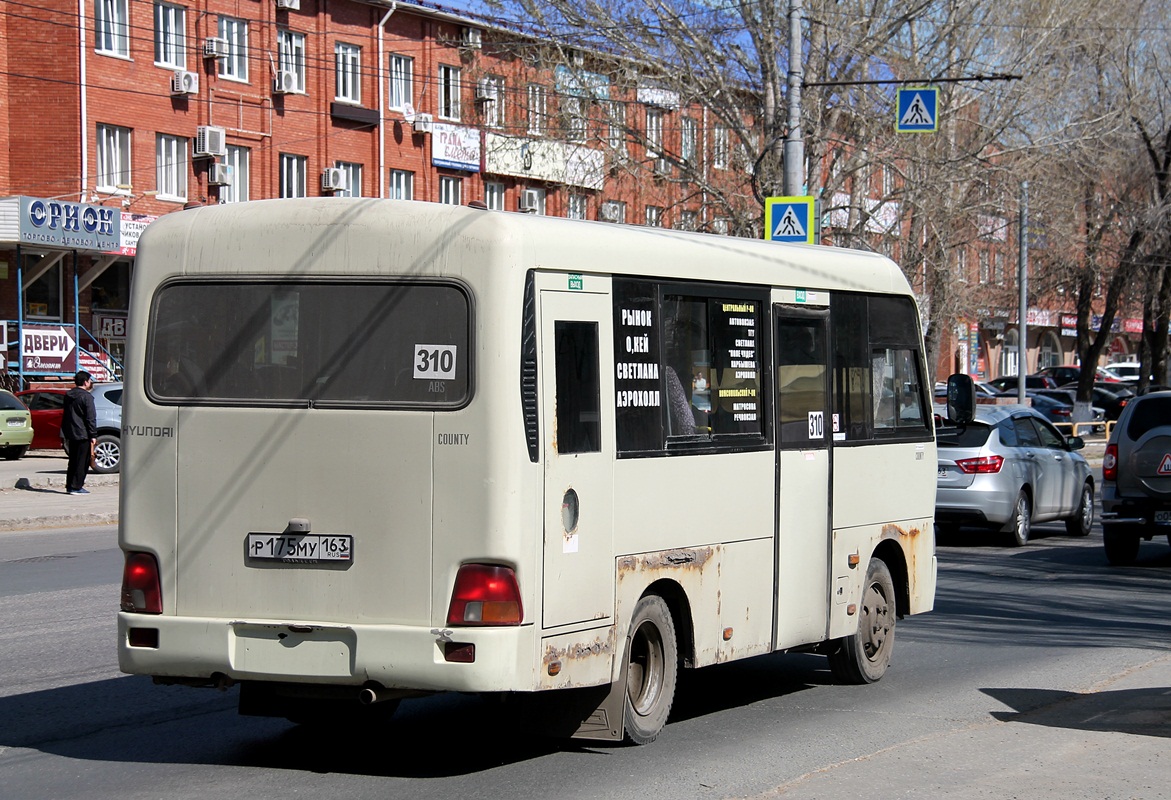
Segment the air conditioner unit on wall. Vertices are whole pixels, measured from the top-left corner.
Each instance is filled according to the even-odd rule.
[[[428,113],[416,113],[412,122],[412,128],[415,133],[426,134],[432,133],[433,129],[433,116]]]
[[[223,128],[212,126],[198,126],[193,153],[194,157],[221,157],[226,155],[226,132]]]
[[[218,186],[232,185],[234,177],[234,167],[229,164],[219,162],[215,162],[209,166],[208,179],[208,184]]]
[[[294,93],[298,91],[298,76],[295,70],[280,70],[274,78],[273,89],[274,93],[283,94]]]
[[[300,0],[276,0],[276,8],[279,9],[300,11]]]
[[[229,42],[225,39],[217,37],[209,37],[204,40],[203,51],[204,58],[227,58],[229,54]]]
[[[478,81],[475,91],[475,100],[483,102],[496,102],[498,99],[498,87],[495,81],[489,78],[483,78]]]
[[[460,33],[461,46],[470,49],[480,49],[482,46],[482,30],[472,27],[462,27]]]
[[[347,175],[346,171],[340,168],[332,167],[323,170],[321,176],[321,185],[322,191],[344,191],[347,187]]]
[[[190,95],[198,93],[199,85],[199,76],[197,72],[182,70],[175,70],[171,78],[171,95]]]

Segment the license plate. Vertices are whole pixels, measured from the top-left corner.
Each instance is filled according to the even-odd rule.
[[[1171,511],[1157,511],[1154,515],[1154,523],[1157,525],[1171,525]]]
[[[9,418],[7,421],[7,425],[10,427],[23,427],[25,423],[23,418]]]
[[[353,562],[353,539],[352,535],[336,534],[291,534],[249,533],[247,540],[247,557],[252,560],[285,562],[292,563]]]

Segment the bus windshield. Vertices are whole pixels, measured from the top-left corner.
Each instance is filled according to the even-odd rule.
[[[159,402],[245,405],[458,407],[467,402],[470,383],[470,307],[465,290],[454,284],[390,282],[305,282],[194,281],[169,283],[158,292],[152,308],[148,334],[147,371],[149,392]]]

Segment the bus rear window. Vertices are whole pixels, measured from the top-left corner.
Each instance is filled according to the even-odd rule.
[[[470,382],[470,305],[466,293],[456,285],[431,283],[198,281],[164,285],[154,300],[149,324],[146,377],[150,394],[158,402],[259,405],[459,407],[468,401]]]

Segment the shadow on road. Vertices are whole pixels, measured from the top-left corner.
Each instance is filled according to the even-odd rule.
[[[1095,732],[1114,732],[1138,735],[1171,738],[1171,686],[1083,694],[1047,689],[985,689],[981,691],[1016,710],[1007,712],[993,712],[992,716],[1003,721]]]

